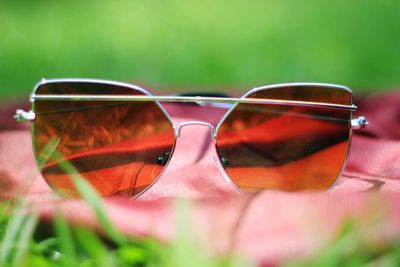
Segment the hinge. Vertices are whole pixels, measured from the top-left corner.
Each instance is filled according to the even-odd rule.
[[[17,109],[15,114],[14,117],[18,122],[20,122],[33,121],[35,118],[35,114],[34,112],[30,110],[31,111],[25,111],[21,109]]]
[[[369,123],[365,116],[361,116],[357,118],[351,120],[351,124],[352,128],[358,129],[365,128]]]

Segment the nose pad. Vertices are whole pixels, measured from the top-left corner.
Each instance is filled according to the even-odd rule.
[[[225,167],[229,166],[229,160],[226,158],[222,156],[220,156],[221,164]]]
[[[173,153],[160,153],[158,160],[158,164],[168,163],[168,166],[163,173],[157,180],[141,198],[150,199],[165,197],[188,197],[193,198],[220,197],[240,192],[225,173],[217,156],[214,135],[214,128],[211,124],[200,122],[187,122],[180,124],[176,124],[176,137],[180,136],[175,145]],[[186,125],[195,125],[192,127],[187,127],[183,132],[179,131]],[[209,129],[211,129],[211,139],[208,137]],[[208,128],[204,127],[199,126],[208,126]]]
[[[175,136],[178,138],[181,134],[181,130],[184,126],[193,125],[197,125],[206,126],[210,128],[211,130],[211,139],[215,140],[215,130],[214,126],[209,123],[200,121],[188,121],[190,122],[185,122],[180,124],[176,127],[174,127]],[[165,152],[157,157],[156,159],[156,163],[160,165],[164,165],[164,166],[168,163],[169,159],[171,156],[171,152]]]
[[[157,160],[157,164],[162,165],[166,165],[171,155],[171,152],[165,152],[165,153],[158,157]]]
[[[199,125],[206,126],[210,127],[211,131],[211,138],[214,143],[214,154],[213,159],[214,161],[214,165],[216,165],[220,173],[223,177],[229,184],[233,185],[235,189],[241,193],[242,192],[239,188],[233,181],[230,177],[225,169],[227,167],[230,165],[229,159],[226,158],[218,155],[216,148],[215,141],[216,143],[216,135],[214,126],[209,123],[200,121],[188,121],[190,122],[181,123],[176,129],[176,136],[179,137],[181,132],[181,130],[184,126],[191,125]]]
[[[191,125],[200,125],[209,127],[211,130],[211,139],[215,139],[215,130],[214,126],[209,123],[200,121],[188,121],[190,122],[185,122],[180,124],[175,130],[175,133],[176,137],[179,137],[181,133],[181,129],[186,126]]]

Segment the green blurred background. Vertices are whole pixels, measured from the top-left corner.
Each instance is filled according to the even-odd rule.
[[[400,0],[371,0],[305,1],[287,0],[275,1],[248,0],[244,1],[220,0],[185,1],[181,0],[122,0],[108,1],[0,0],[0,96],[2,100],[25,97],[31,92],[33,85],[42,78],[69,77],[90,77],[134,82],[159,91],[164,88],[175,89],[209,90],[213,88],[232,88],[243,92],[249,87],[273,83],[307,81],[345,84],[360,92],[390,89],[400,85]]]

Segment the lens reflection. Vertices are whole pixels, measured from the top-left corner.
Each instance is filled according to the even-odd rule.
[[[174,133],[170,122],[157,104],[153,102],[87,101],[36,101],[35,106],[36,117],[34,126],[35,144],[36,155],[39,161],[43,160],[47,161],[41,171],[50,186],[66,197],[74,197],[78,195],[71,179],[71,173],[67,173],[61,164],[64,159],[69,161],[80,175],[92,184],[97,191],[103,196],[116,195],[124,195],[135,196],[150,186],[161,173],[165,166],[166,162],[160,162],[159,157],[172,152],[174,144]],[[36,94],[122,94],[140,95],[144,93],[127,87],[115,85],[70,82],[45,84],[39,87]],[[52,156],[44,149],[50,140],[57,140],[56,150],[61,154],[63,160],[59,160]]]
[[[217,150],[220,157],[224,159],[222,163],[226,171],[236,185],[244,191],[253,191],[271,189],[290,191],[305,190],[321,190],[328,189],[333,185],[341,170],[346,158],[349,143],[351,111],[327,108],[277,105],[239,104],[234,109],[225,119],[218,130],[217,141]],[[247,96],[248,97],[319,102],[351,105],[351,93],[343,89],[318,87],[296,86],[261,90]]]

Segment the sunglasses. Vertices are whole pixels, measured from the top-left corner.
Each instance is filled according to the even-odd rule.
[[[17,110],[15,117],[18,121],[32,121],[32,132],[35,157],[43,177],[55,191],[66,197],[74,197],[78,195],[71,176],[78,174],[89,182],[103,196],[118,195],[139,196],[152,186],[162,174],[173,156],[175,144],[183,127],[189,125],[203,125],[210,128],[220,170],[242,193],[264,190],[298,191],[303,190],[328,190],[334,186],[343,169],[349,150],[352,128],[364,128],[368,123],[365,117],[352,118],[357,107],[353,104],[352,91],[344,86],[310,83],[281,84],[254,88],[239,98],[211,96],[154,96],[144,89],[134,85],[110,81],[78,79],[58,80],[42,80],[35,88],[31,97],[32,111]],[[203,121],[186,121],[175,125],[167,112],[168,106],[182,104],[180,101],[209,107],[222,116],[216,126]],[[74,169],[67,171],[61,165],[67,161]],[[54,150],[48,150],[49,142],[54,144]],[[53,157],[55,150],[59,156]]]

